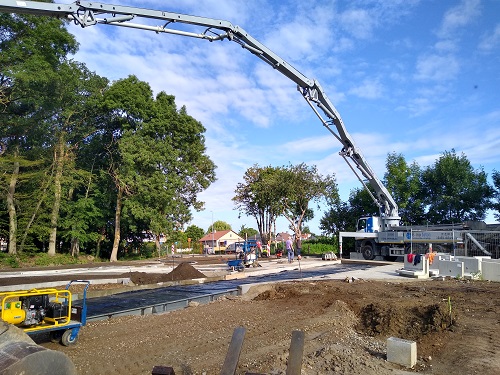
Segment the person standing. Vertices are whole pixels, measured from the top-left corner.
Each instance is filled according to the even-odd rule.
[[[298,236],[296,238],[296,250],[298,258],[300,255],[301,257],[301,238],[302,237]]]
[[[288,256],[288,261],[289,263],[293,262],[294,254],[293,247],[293,243],[291,239],[289,237],[285,243],[286,248]]]

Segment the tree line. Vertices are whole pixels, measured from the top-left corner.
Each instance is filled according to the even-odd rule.
[[[449,224],[485,220],[488,209],[492,210],[496,219],[500,221],[500,172],[495,170],[492,174],[492,184],[488,183],[487,173],[481,168],[475,170],[464,153],[458,155],[454,150],[446,151],[431,165],[424,168],[420,166],[416,162],[408,163],[402,154],[394,153],[388,154],[386,162],[386,172],[384,176],[384,183],[398,204],[402,223],[406,225]],[[328,234],[336,234],[340,231],[355,231],[357,218],[368,215],[378,215],[379,211],[366,190],[360,189],[353,189],[347,201],[338,201],[333,204],[321,219],[320,226],[321,230]]]
[[[270,166],[262,167],[256,165],[248,169],[244,176],[244,182],[238,183],[233,200],[240,211],[255,218],[260,234],[265,244],[271,237],[271,233],[277,233],[274,227],[277,218],[281,216],[286,218],[295,236],[300,237],[305,223],[314,217],[314,211],[309,205],[313,202],[325,202],[328,209],[320,221],[320,228],[323,235],[336,235],[341,231],[355,231],[358,217],[380,215],[380,209],[372,198],[374,191],[370,194],[366,189],[358,188],[352,190],[347,201],[343,201],[339,195],[335,176],[321,176],[315,167],[302,164],[296,166],[274,167]],[[444,152],[431,166],[422,168],[416,162],[408,163],[402,154],[394,153],[387,154],[386,169],[383,182],[398,204],[402,225],[446,224],[485,220],[488,209],[493,211],[496,219],[500,221],[500,172],[495,170],[492,174],[492,184],[488,183],[487,175],[482,168],[474,169],[464,154],[458,155],[454,150]]]
[[[77,41],[67,30],[63,21],[44,17],[1,13],[0,18],[0,170],[2,174],[1,186],[5,203],[0,213],[0,236],[7,240],[9,253],[46,251],[50,256],[60,251],[77,255],[81,249],[92,249],[95,255],[116,261],[120,252],[150,236],[158,242],[159,234],[169,235],[183,227],[191,218],[191,209],[201,210],[204,204],[197,199],[197,194],[208,187],[215,179],[215,166],[206,153],[203,125],[188,114],[186,108],[177,108],[174,97],[163,92],[154,95],[150,86],[133,76],[113,82],[92,72],[82,63],[70,58],[78,49]]]

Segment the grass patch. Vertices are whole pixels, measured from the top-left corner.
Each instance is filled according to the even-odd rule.
[[[83,264],[103,261],[86,255],[83,255],[79,257],[73,257],[68,254],[58,254],[51,256],[45,253],[38,253],[34,254],[24,253],[13,255],[5,253],[0,253],[0,268],[5,269],[25,268],[34,267],[45,267],[62,265]]]

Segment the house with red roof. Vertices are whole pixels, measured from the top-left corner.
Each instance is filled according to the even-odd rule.
[[[232,230],[225,230],[223,231],[214,231],[213,233],[209,233],[200,239],[199,241],[201,244],[203,249],[212,248],[216,251],[225,250],[227,246],[236,242],[243,241],[245,240]]]

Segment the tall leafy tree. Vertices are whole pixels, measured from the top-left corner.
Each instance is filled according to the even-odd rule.
[[[330,205],[328,211],[324,213],[323,217],[320,219],[320,223],[319,227],[323,233],[328,234],[337,235],[341,231],[355,231],[355,226],[354,221],[350,219],[352,219],[352,214],[348,202],[340,201],[340,200]]]
[[[270,166],[266,167],[261,167],[255,165],[247,169],[243,177],[244,182],[238,183],[235,191],[235,195],[232,199],[239,211],[256,219],[257,225],[263,244],[267,244],[271,237],[272,229],[275,222],[282,212],[280,184],[279,169]]]
[[[12,171],[7,182],[6,201],[9,217],[9,253],[17,253],[17,234],[18,226],[16,188],[24,166],[29,165],[27,152],[33,154],[33,142],[43,138],[44,127],[39,124],[50,117],[57,102],[57,91],[54,90],[53,83],[58,77],[60,67],[65,63],[67,54],[76,52],[77,44],[73,36],[67,32],[62,21],[50,18],[27,15],[16,15],[1,13],[0,18],[0,119],[2,125],[0,132],[2,151],[12,162]]]
[[[378,214],[378,209],[370,195],[365,189],[361,188],[351,189],[349,197],[347,202],[338,199],[330,204],[329,209],[324,215],[320,221],[320,228],[326,235],[338,235],[338,232],[343,231],[356,231],[357,222],[360,217],[376,215]]]
[[[78,170],[75,163],[77,149],[84,139],[96,131],[96,127],[94,115],[97,105],[95,97],[100,99],[102,90],[106,88],[108,81],[91,72],[82,64],[70,61],[60,66],[58,70],[59,75],[53,82],[57,100],[53,115],[46,121],[50,136],[46,138],[52,145],[51,149],[53,170],[53,196],[50,217],[50,229],[48,251],[48,255],[56,255],[57,233],[61,207],[68,200],[74,200],[75,189],[79,188],[79,184],[85,183],[87,177],[83,170]],[[73,230],[73,235],[79,235],[71,238],[77,243],[85,238],[80,231]],[[86,200],[84,207],[89,208],[90,200]],[[79,225],[78,219],[73,221],[73,227]],[[76,205],[75,209],[80,206]]]
[[[322,200],[330,201],[336,201],[338,198],[338,188],[334,177],[330,176],[324,177],[318,173],[316,166],[308,166],[304,163],[295,166],[291,165],[280,170],[280,191],[282,195],[281,199],[283,216],[287,219],[290,225],[290,229],[294,231],[296,238],[301,238],[303,223],[313,218],[314,213],[310,206],[311,203],[318,203]]]
[[[500,221],[500,172],[496,170],[494,170],[492,174],[493,184],[494,191],[493,192],[492,209],[497,212],[494,212],[494,216],[496,220]]]
[[[330,203],[329,209],[320,220],[320,228],[324,234],[338,236],[339,232],[343,231],[354,232],[357,230],[357,225],[358,219],[364,216],[371,216],[379,214],[379,208],[374,202],[370,194],[363,188],[352,189],[347,202],[343,201],[339,199]],[[343,249],[354,249],[355,242],[353,238],[344,238],[343,243]]]
[[[253,228],[248,228],[244,225],[242,225],[239,232],[238,233],[239,236],[243,238],[248,238],[256,235],[260,233],[255,229]]]
[[[490,206],[490,201],[494,193],[492,187],[488,184],[486,173],[481,169],[476,170],[471,166],[470,162],[464,154],[458,155],[453,150],[444,152],[442,156],[431,166],[425,169],[422,175],[422,183],[428,209],[427,217],[430,223],[437,224],[462,222],[469,220],[476,221],[484,220],[487,210]]]
[[[208,227],[206,234],[212,233],[214,231],[219,231],[232,230],[231,225],[226,222],[221,220],[218,220]]]
[[[399,208],[399,213],[403,221],[412,224],[422,224],[425,219],[425,208],[422,195],[421,172],[419,165],[415,162],[408,164],[402,154],[391,153],[387,155],[386,166],[387,170],[384,176],[386,186],[391,193]]]
[[[199,239],[200,239],[205,235],[205,231],[201,228],[195,225],[191,225],[186,228],[185,234],[186,233],[187,238],[191,238],[191,243],[197,243]]]
[[[120,242],[122,212],[130,225],[133,221],[136,231],[147,230],[155,234],[155,238],[159,238],[160,233],[167,234],[179,229],[191,219],[190,208],[201,209],[204,203],[197,200],[197,194],[211,184],[215,179],[215,166],[206,154],[203,134],[205,130],[201,123],[188,115],[185,108],[176,109],[174,97],[161,92],[154,99],[151,89],[147,83],[139,81],[136,77],[132,76],[125,79],[115,82],[105,94],[105,109],[111,113],[109,122],[111,126],[110,166],[109,170],[116,187],[115,236],[110,261],[116,261]]]
[[[266,167],[262,168],[256,165],[247,170],[244,177],[244,182],[237,185],[236,194],[233,200],[240,211],[255,217],[262,240],[264,244],[268,242],[273,225],[279,216],[283,216],[290,222],[290,227],[299,238],[303,223],[312,218],[314,214],[313,210],[309,207],[311,202],[319,202],[323,199],[331,200],[338,198],[338,189],[334,178],[330,176],[322,177],[315,166],[309,167],[303,163],[295,166],[291,165],[286,167]]]

